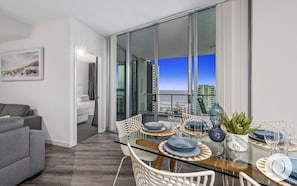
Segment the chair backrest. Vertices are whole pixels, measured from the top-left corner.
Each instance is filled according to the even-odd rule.
[[[200,185],[207,186],[205,185],[213,186],[214,184],[215,175],[214,171],[205,171],[186,173],[175,173],[164,171],[158,170],[149,166],[140,160],[135,153],[131,147],[129,143],[128,146],[132,162],[132,165],[134,176],[135,181],[137,186],[160,186],[169,185],[176,186],[174,185],[181,186],[191,186],[195,185],[196,186]]]
[[[138,134],[140,129],[141,129],[142,125],[141,120],[142,122],[142,117],[140,113],[139,115],[137,115],[127,119],[119,121],[116,121],[116,125],[118,132],[118,137],[120,138],[126,136],[135,135],[133,134]],[[130,155],[126,145],[121,145],[122,153],[123,151],[124,155],[128,156]]]
[[[182,113],[182,117],[183,123],[182,125],[184,125],[188,122],[186,121],[195,120],[203,120],[205,121],[207,126],[211,128],[212,126],[212,124],[209,116],[201,116],[193,115],[185,113]]]
[[[249,186],[262,186],[253,179],[247,175],[243,172],[240,172],[239,175],[240,186],[245,186],[245,181],[246,183],[246,185]]]
[[[198,98],[197,100],[199,104],[201,111],[203,114],[207,114],[207,112],[204,102],[202,98]]]

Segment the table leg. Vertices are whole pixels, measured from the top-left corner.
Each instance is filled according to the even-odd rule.
[[[174,159],[170,159],[170,167],[169,165],[170,172],[175,172],[175,165],[176,161]]]
[[[158,154],[157,160],[156,158],[155,168],[159,170],[160,170],[164,157],[159,155]]]

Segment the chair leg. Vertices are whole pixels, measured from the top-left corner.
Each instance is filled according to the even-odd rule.
[[[125,157],[122,157],[120,164],[118,168],[116,176],[113,183],[113,186],[115,186],[118,176],[120,172],[121,167],[125,158],[127,158],[127,156],[123,156]]]

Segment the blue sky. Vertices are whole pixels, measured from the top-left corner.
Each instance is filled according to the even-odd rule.
[[[188,71],[188,58],[186,57],[180,57],[176,58],[159,59],[160,78],[159,83],[160,81],[160,90],[187,90],[188,74],[187,69]],[[200,56],[198,57],[199,61],[198,68],[198,84],[203,84],[216,85],[216,77],[215,54],[210,54],[212,55],[206,55]]]

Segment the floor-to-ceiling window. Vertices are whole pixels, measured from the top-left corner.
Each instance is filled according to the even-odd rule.
[[[216,11],[215,7],[196,12],[192,17],[193,27],[192,37],[194,42],[192,47],[193,51],[192,72],[192,78],[193,106],[192,113],[200,115],[203,114],[207,114],[212,105],[216,102]]]
[[[154,87],[153,81],[153,70],[152,61],[154,58],[154,34],[155,30],[154,26],[149,27],[131,32],[130,40],[131,56],[131,77],[132,81],[130,86],[132,94],[131,101],[131,107],[132,109],[130,115],[135,115],[139,113],[145,113],[152,112],[154,104],[152,100],[152,96]]]
[[[116,92],[117,98],[117,120],[121,120],[126,118],[126,97],[125,99],[126,93],[126,52],[127,54],[126,49],[127,46],[126,41],[126,34],[122,34],[122,35],[117,36],[117,64],[116,69],[117,93]]]
[[[215,52],[216,44],[216,21],[215,6],[184,16],[141,29],[122,34],[117,37],[118,48],[117,67],[117,113],[118,115],[117,120],[141,113],[141,114],[162,115],[172,111],[179,115],[183,112],[197,114],[207,114],[209,109],[216,99],[216,56]]]
[[[158,61],[159,69],[159,105],[158,112],[161,114],[165,114],[169,112],[167,111],[172,111],[176,113],[181,113],[183,112],[188,113],[188,34],[189,16],[186,16],[159,24],[158,29],[158,51],[159,57]]]

